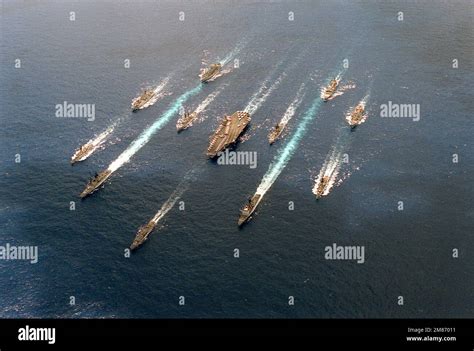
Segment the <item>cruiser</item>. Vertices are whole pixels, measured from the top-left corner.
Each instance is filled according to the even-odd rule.
[[[150,89],[144,89],[140,95],[134,99],[132,100],[131,107],[133,112],[136,112],[137,110],[142,109],[146,107],[148,107],[147,104],[155,95],[155,94],[154,90]]]
[[[245,129],[249,123],[251,119],[249,113],[241,111],[236,111],[232,116],[228,116],[224,117],[221,123],[214,133],[210,138],[210,143],[207,152],[208,157],[212,158],[216,157],[219,152],[222,151],[235,142],[240,135]]]
[[[151,220],[146,224],[144,225],[139,228],[133,241],[130,247],[130,250],[135,250],[145,242],[150,234],[154,229],[156,227],[156,223],[152,220]]]
[[[242,226],[245,222],[249,220],[252,214],[255,210],[259,203],[262,198],[261,194],[256,193],[253,197],[248,199],[248,201],[245,205],[240,211],[240,215],[238,221],[238,226]]]
[[[192,123],[198,116],[197,112],[191,112],[193,113],[185,112],[184,115],[179,118],[176,124],[176,126],[178,133],[188,128],[192,125]]]
[[[358,104],[351,114],[349,120],[348,118],[348,122],[352,129],[363,122],[364,112],[364,107],[362,104]]]
[[[204,83],[215,77],[220,71],[222,67],[223,66],[219,63],[214,63],[216,64],[211,64],[208,68],[204,70],[200,76],[202,84],[203,83]]]
[[[324,89],[323,96],[323,101],[327,102],[330,97],[334,94],[337,88],[338,84],[339,83],[337,79],[332,79],[328,86]]]
[[[96,175],[91,179],[90,179],[86,186],[86,187],[80,195],[81,198],[84,198],[89,195],[96,191],[109,177],[112,173],[110,170],[106,170]]]
[[[75,152],[71,159],[71,165],[73,165],[77,162],[78,162],[82,161],[86,159],[94,152],[95,146],[92,139],[90,141],[83,145],[78,149]]]
[[[275,126],[270,132],[268,136],[268,138],[270,145],[272,144],[278,139],[282,132],[286,124],[284,124],[280,122],[281,123],[276,124]]]
[[[330,178],[329,176],[323,176],[323,177],[320,182],[316,189],[315,194],[317,199],[321,198],[323,196],[328,184],[329,184]]]

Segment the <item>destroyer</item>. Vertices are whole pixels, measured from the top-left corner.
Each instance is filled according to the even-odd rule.
[[[330,177],[328,176],[323,176],[323,177],[315,190],[314,194],[315,194],[317,199],[322,198],[320,197],[324,196],[324,192],[325,192],[330,180]]]
[[[132,251],[136,249],[144,243],[148,238],[148,237],[155,228],[156,227],[156,223],[152,220],[151,220],[146,224],[144,225],[139,228],[133,241],[130,247],[130,251],[131,249]]]
[[[148,104],[150,101],[155,95],[155,94],[154,90],[150,89],[144,89],[139,96],[132,100],[131,107],[133,112],[143,108],[148,107]]]
[[[248,199],[248,201],[240,211],[240,215],[238,221],[238,226],[241,226],[247,221],[251,218],[251,216],[255,210],[262,198],[261,194],[256,193],[253,197]]]
[[[106,170],[96,175],[91,179],[90,179],[82,193],[80,195],[81,198],[84,198],[89,195],[96,191],[109,177],[112,173],[110,170]]]
[[[207,154],[210,158],[214,158],[219,152],[224,150],[230,145],[236,142],[237,138],[240,136],[247,126],[251,119],[249,113],[241,111],[236,111],[232,116],[228,116],[224,117],[221,123],[214,133],[210,138],[210,142],[209,146],[207,150]]]
[[[211,64],[208,68],[204,70],[200,76],[202,84],[216,77],[219,72],[221,71],[222,65],[219,63],[214,63],[216,64]]]
[[[190,112],[185,112],[184,115],[179,118],[176,124],[177,131],[178,133],[190,127],[191,126],[193,121],[198,117],[198,113],[196,112],[188,113]]]
[[[348,120],[348,122],[352,129],[356,127],[358,125],[362,123],[363,123],[364,111],[364,107],[362,104],[358,104],[351,114]]]
[[[86,159],[94,152],[95,146],[92,139],[90,141],[83,145],[78,149],[75,152],[71,158],[71,165],[73,165],[77,162],[78,162],[82,161]]]
[[[336,79],[332,79],[328,86],[324,89],[323,96],[323,101],[328,101],[328,99],[332,97],[335,92],[336,92],[339,81]]]
[[[270,145],[274,143],[279,137],[283,131],[284,127],[285,129],[286,124],[279,122],[281,123],[276,124],[274,128],[272,129],[268,135],[268,138]]]

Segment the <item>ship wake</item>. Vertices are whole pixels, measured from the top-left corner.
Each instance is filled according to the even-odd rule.
[[[141,148],[147,144],[154,134],[158,132],[162,128],[176,115],[182,105],[190,98],[200,92],[202,88],[202,84],[200,84],[182,94],[172,102],[166,111],[162,113],[160,117],[150,126],[143,131],[128,147],[125,151],[124,151],[111,163],[107,169],[113,173],[114,172],[130,160],[132,156],[136,154]]]
[[[327,184],[324,188],[321,196],[325,196],[329,194],[334,185],[336,184],[339,173],[343,159],[342,149],[339,147],[335,147],[330,153],[327,157],[319,173],[316,178],[314,187],[312,191],[316,196],[318,193],[318,189],[324,177],[330,178]]]
[[[207,96],[196,108],[194,112],[199,115],[206,110],[206,109],[220,94],[227,86],[227,84],[225,84],[215,91]],[[199,123],[200,122],[204,121],[205,117],[201,117],[200,119],[199,117]]]

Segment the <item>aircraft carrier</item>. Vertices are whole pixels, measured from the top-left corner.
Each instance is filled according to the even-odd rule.
[[[183,116],[179,118],[176,124],[177,131],[178,133],[190,127],[191,126],[193,121],[198,117],[198,113],[196,112],[188,113],[190,112],[185,112]]]
[[[210,138],[210,142],[209,146],[207,150],[207,155],[211,158],[216,157],[219,152],[224,150],[230,145],[236,142],[237,139],[242,133],[248,125],[251,119],[249,113],[241,111],[236,111],[232,116],[228,116],[224,117],[221,123],[214,133]]]
[[[330,99],[336,91],[339,83],[340,82],[336,79],[332,79],[328,86],[324,89],[323,95],[322,97],[324,102],[328,101],[329,97]]]
[[[202,84],[208,81],[213,78],[220,73],[222,66],[220,63],[214,63],[216,64],[211,64],[208,68],[204,70],[200,76]]]
[[[240,213],[238,221],[238,226],[241,226],[251,218],[251,216],[257,207],[262,198],[261,194],[256,193],[253,197],[248,200],[248,201],[240,211]]]
[[[351,127],[351,129],[354,129],[355,127],[363,122],[364,112],[364,107],[362,104],[358,104],[351,114],[349,120],[348,118],[348,122]]]
[[[132,100],[131,107],[133,112],[135,112],[140,109],[147,107],[146,105],[155,95],[155,94],[154,90],[150,89],[144,89],[139,96]]]
[[[81,198],[84,198],[96,191],[110,176],[113,173],[109,170],[106,170],[96,175],[91,179],[90,179],[82,193],[80,195]]]
[[[132,251],[136,249],[144,243],[148,238],[148,237],[155,228],[156,227],[156,223],[152,220],[151,220],[146,224],[144,225],[139,228],[133,241],[130,247],[130,251],[131,249]]]

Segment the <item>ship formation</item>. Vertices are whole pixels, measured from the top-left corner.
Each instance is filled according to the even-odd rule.
[[[251,120],[250,114],[243,111],[238,111],[230,115],[224,116],[219,125],[209,139],[209,145],[205,154],[211,159],[215,158],[221,152],[237,143],[238,139],[245,131]],[[250,221],[264,195],[258,191],[248,200],[240,210],[237,223],[239,227]],[[107,169],[91,178],[79,196],[85,198],[101,188],[112,174],[111,170]],[[88,158],[105,138],[106,134],[104,136],[88,142],[76,150],[70,160],[72,165]],[[145,242],[157,226],[157,222],[154,218],[139,228],[130,246],[130,250],[135,250]],[[131,107],[133,112],[151,106],[156,93],[153,89],[147,88],[142,90],[138,96],[132,100]],[[364,122],[366,117],[365,103],[360,102],[346,117],[347,122],[352,130]],[[317,200],[328,194],[330,188],[331,175],[323,174],[316,182],[313,192]],[[200,114],[197,110],[193,112],[185,111],[176,122],[176,128],[178,133],[190,127]],[[199,76],[202,83],[210,82],[221,74],[222,67],[221,63],[213,63],[203,70]],[[338,89],[339,79],[334,77],[321,91],[321,99],[325,102],[332,98]],[[267,138],[270,145],[280,139],[288,121],[281,121],[270,129]]]

